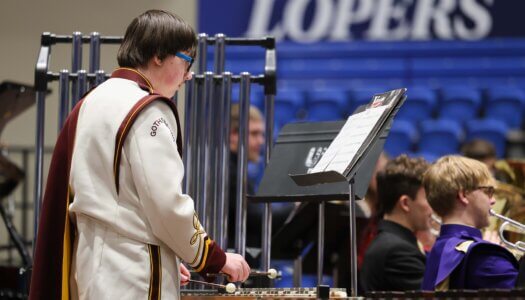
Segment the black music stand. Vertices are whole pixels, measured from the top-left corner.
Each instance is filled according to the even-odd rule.
[[[272,159],[267,167],[256,197],[251,197],[250,201],[267,201],[271,202],[290,201],[303,202],[292,211],[282,226],[278,228],[272,238],[272,254],[281,259],[291,259],[295,260],[294,275],[294,283],[299,285],[303,258],[305,250],[315,238],[312,234],[324,221],[315,222],[319,217],[320,203],[327,203],[321,206],[321,215],[328,215],[328,220],[325,230],[319,231],[326,236],[317,238],[319,248],[323,249],[325,245],[336,245],[340,239],[341,222],[348,220],[348,213],[346,207],[349,198],[347,182],[330,183],[312,186],[297,186],[288,173],[305,173],[315,164],[343,126],[345,121],[335,122],[299,123],[287,125],[282,129],[273,151]],[[356,192],[356,199],[363,199],[365,195],[377,161],[382,151],[386,137],[385,133],[369,152],[366,161],[360,171],[359,178],[354,185]],[[318,251],[317,271],[319,277],[323,270],[323,251]],[[362,106],[357,112],[364,110]],[[311,154],[318,151],[321,153]]]
[[[387,133],[395,115],[406,98],[406,89],[397,89],[385,93],[374,95],[372,101],[364,111],[352,115],[336,138],[310,174],[289,175],[299,186],[307,186],[339,182],[346,182],[348,186],[350,229],[350,269],[351,286],[350,296],[357,297],[357,266],[355,220],[355,206],[356,194],[355,183],[359,182],[363,166],[370,164],[370,158],[377,160],[376,152],[381,144],[377,142]],[[324,208],[322,203],[320,208],[319,218],[320,234],[324,226],[323,216]],[[319,254],[322,253],[323,238],[319,233]],[[322,283],[322,272],[318,271],[318,283]],[[318,264],[322,267],[322,258],[320,258]]]

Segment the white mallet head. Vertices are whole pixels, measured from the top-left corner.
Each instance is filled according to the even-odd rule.
[[[277,276],[277,271],[274,269],[272,268],[268,270],[268,278],[273,279],[275,279]]]
[[[227,285],[226,283],[225,289],[227,293],[231,293],[230,294],[235,292],[236,288],[235,284],[233,283],[228,283]]]

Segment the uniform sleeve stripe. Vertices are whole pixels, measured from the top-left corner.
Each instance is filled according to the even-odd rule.
[[[132,109],[128,114],[125,119],[122,125],[121,125],[117,134],[116,144],[114,156],[114,174],[116,190],[118,195],[119,189],[119,170],[121,149],[122,149],[125,138],[129,130],[130,126],[134,121],[137,114],[143,109],[145,105],[149,104],[151,100],[156,97],[152,97],[148,96],[146,98],[139,101]]]
[[[204,249],[203,253],[202,260],[198,267],[196,268],[195,269],[196,272],[200,272],[205,267],[207,259],[208,254],[209,246],[211,242],[211,240],[210,239],[206,239],[205,242]]]
[[[160,247],[155,245],[148,244],[149,251],[150,257],[150,282],[148,299],[150,300],[157,299],[161,299],[161,289],[162,275]]]

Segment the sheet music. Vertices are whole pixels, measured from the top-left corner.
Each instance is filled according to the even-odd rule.
[[[335,171],[342,174],[355,157],[361,147],[372,132],[375,126],[389,105],[384,105],[367,109],[364,111],[350,116],[343,127],[314,168],[311,171],[311,173],[330,171]]]

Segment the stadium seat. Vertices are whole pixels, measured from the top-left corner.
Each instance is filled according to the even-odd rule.
[[[432,89],[418,86],[418,87],[407,88],[407,98],[397,114],[396,117],[397,120],[403,119],[417,124],[423,120],[432,118],[433,112],[436,106],[437,102],[437,98],[435,93]]]
[[[466,132],[466,140],[468,141],[477,138],[488,140],[494,144],[498,158],[504,158],[506,153],[506,138],[507,132],[509,128],[503,121],[491,119],[475,119],[467,122],[465,126]]]
[[[438,119],[436,120],[426,120],[421,122],[420,129],[420,137],[417,151],[420,153],[430,153],[439,156],[449,154],[458,153],[461,142],[462,143],[464,135],[462,127],[458,122],[444,119]]]
[[[298,119],[298,116],[301,110],[303,110],[305,105],[305,100],[303,95],[301,91],[297,89],[283,89],[278,91],[277,95],[275,96],[274,109],[274,120],[277,127],[281,127],[285,124]]]
[[[517,87],[507,86],[503,87],[494,87],[487,90],[487,100],[484,112],[484,119],[494,119],[503,121],[511,128],[515,129],[521,127],[525,103],[525,92]]]
[[[262,112],[264,112],[264,97],[262,88],[258,87],[259,86],[254,86],[254,87],[250,89],[250,104],[257,107]],[[231,97],[232,103],[238,103],[240,98],[240,90],[239,85],[234,85],[232,86]]]
[[[348,98],[343,90],[331,89],[320,89],[318,90],[314,90],[307,93],[307,119],[310,121],[329,121],[345,119],[347,116]]]
[[[462,123],[466,120],[476,118],[478,115],[479,108],[481,104],[481,94],[479,90],[475,88],[464,86],[457,86],[453,87],[444,87],[442,90],[442,96],[438,111],[438,118],[443,119],[454,120]]]
[[[403,153],[407,153],[412,151],[415,142],[417,138],[417,130],[413,123],[405,120],[400,119],[396,119],[393,123],[387,138],[385,146],[385,150],[390,156],[395,157]]]
[[[255,75],[262,74],[264,73],[264,68],[265,64],[264,60],[260,60],[251,58],[249,59],[245,59],[225,60],[225,70],[237,75],[243,72],[248,72]],[[213,69],[213,64],[208,64],[208,69],[211,70]]]

